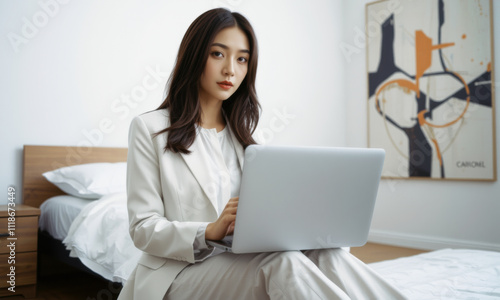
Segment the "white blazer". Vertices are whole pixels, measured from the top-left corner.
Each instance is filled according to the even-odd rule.
[[[207,153],[199,150],[201,141],[197,138],[189,149],[192,153],[187,155],[164,151],[167,133],[153,138],[153,134],[169,126],[169,114],[165,109],[149,112],[134,118],[130,127],[127,166],[127,197],[130,224],[129,231],[135,246],[144,252],[137,265],[121,292],[118,299],[162,299],[176,276],[186,266],[195,262],[193,243],[197,234],[198,227],[204,223],[213,222],[217,219],[217,199],[211,191],[212,181],[210,177]],[[231,131],[231,136],[241,168],[243,167],[244,149]],[[213,250],[206,249],[196,256],[197,261],[207,258]],[[224,185],[222,191],[223,199],[230,198],[230,185]]]

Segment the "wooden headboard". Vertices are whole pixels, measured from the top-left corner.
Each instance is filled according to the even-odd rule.
[[[23,182],[23,204],[29,205],[37,208],[47,199],[54,196],[65,194],[65,193],[49,182],[42,175],[42,173],[63,167],[80,164],[102,162],[124,162],[127,158],[127,148],[88,147],[50,146],[43,146],[25,145],[23,151]]]

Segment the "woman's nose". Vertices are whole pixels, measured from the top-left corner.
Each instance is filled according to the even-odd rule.
[[[233,76],[234,76],[234,62],[233,64],[232,60],[228,60],[224,67],[223,71],[224,75]]]

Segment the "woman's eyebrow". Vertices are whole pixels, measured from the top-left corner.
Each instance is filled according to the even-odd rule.
[[[227,50],[228,48],[229,50],[229,47],[223,44],[219,43],[213,43],[212,46],[218,46],[222,48]],[[240,49],[239,52],[250,53],[250,51],[246,49]]]

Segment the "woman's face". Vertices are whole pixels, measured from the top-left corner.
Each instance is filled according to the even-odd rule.
[[[213,43],[210,48],[209,54],[204,71],[201,77],[199,96],[203,101],[226,100],[237,90],[247,73],[248,63],[250,56],[248,39],[242,30],[235,26],[221,30],[216,36]]]

